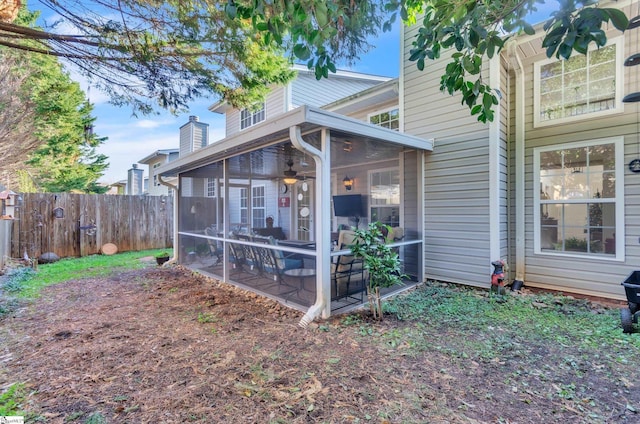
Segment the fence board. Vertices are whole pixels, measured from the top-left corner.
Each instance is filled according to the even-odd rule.
[[[139,250],[171,247],[173,233],[172,198],[155,196],[95,195],[89,195],[65,193],[54,194],[48,193],[27,193],[19,195],[23,198],[16,210],[12,232],[11,257],[22,257],[25,251],[31,257],[36,257],[46,252],[53,252],[62,257],[75,257],[99,253],[101,246],[106,243],[115,243],[120,251]],[[64,219],[54,219],[53,210],[58,207],[64,208]]]

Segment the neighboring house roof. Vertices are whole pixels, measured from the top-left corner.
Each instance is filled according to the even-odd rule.
[[[137,162],[143,164],[148,164],[160,156],[169,156],[173,154],[177,154],[179,153],[179,149],[160,149],[142,159]]]
[[[111,185],[111,186],[118,187],[125,187],[127,184],[127,180],[121,180],[116,182],[112,184]]]
[[[385,103],[394,100],[398,100],[399,86],[399,80],[395,78],[366,89],[328,104],[322,106],[322,109],[345,115],[349,115],[360,110],[373,106]]]
[[[355,91],[358,92],[365,88],[391,80],[391,77],[368,74],[344,70],[338,70],[334,73],[330,74],[328,78],[320,80],[320,87],[315,77],[315,71],[308,69],[306,65],[300,65],[296,64],[291,68],[299,74],[288,85],[292,86],[292,102],[294,107],[300,106],[304,104],[319,107],[324,104],[323,99],[328,95],[333,96],[338,99],[349,95]],[[318,97],[319,103],[314,101],[314,95],[304,88],[297,90],[295,86],[300,83],[301,79],[313,80],[313,87],[324,95]],[[208,108],[211,112],[223,114],[234,107],[222,100],[215,103]],[[331,83],[332,87],[331,91],[327,92],[322,82]]]
[[[423,150],[433,150],[433,139],[428,140],[407,134],[369,124],[365,122],[317,108],[308,106],[300,107],[254,126],[244,131],[236,133],[217,142],[182,157],[170,163],[160,166],[155,172],[160,175],[171,175],[193,169],[216,160],[224,159],[289,137],[290,129],[294,127],[299,127],[305,132],[318,128],[330,128],[334,136],[345,135],[358,135],[387,143],[405,146]]]

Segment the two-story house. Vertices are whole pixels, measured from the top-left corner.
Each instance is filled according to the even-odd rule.
[[[369,86],[319,102],[308,91],[333,94],[332,82],[340,78],[318,81],[302,72],[294,83],[274,89],[263,106],[237,111],[220,102],[210,110],[226,113],[227,138],[158,170],[163,175],[179,175],[181,185],[204,176],[215,183],[215,205],[181,195],[182,209],[178,231],[183,246],[192,245],[191,252],[203,240],[215,240],[226,254],[223,268],[213,273],[236,284],[243,277],[233,277],[241,261],[250,262],[247,257],[233,256],[233,247],[254,246],[253,241],[232,238],[232,232],[244,233],[260,227],[264,216],[272,215],[289,240],[313,243],[313,249],[281,248],[283,252],[313,259],[297,266],[310,269],[316,286],[309,297],[315,300],[304,318],[308,320],[341,307],[335,292],[335,280],[331,265],[337,260],[331,242],[340,228],[379,221],[402,228],[405,235],[398,247],[407,272],[416,283],[428,278],[488,288],[493,261],[505,258],[510,265],[510,276],[529,286],[620,299],[625,298],[620,283],[636,266],[640,252],[637,206],[640,201],[636,179],[640,166],[638,103],[623,103],[623,96],[640,91],[638,70],[623,64],[638,48],[637,28],[622,34],[610,29],[608,46],[562,61],[546,58],[541,35],[514,37],[502,53],[486,63],[482,77],[504,94],[491,124],[480,124],[458,98],[439,93],[439,82],[448,58],[429,63],[422,72],[407,58],[418,26],[402,29],[402,66],[399,80],[379,80]],[[301,289],[287,294],[291,280],[270,296],[303,309],[311,303],[295,300]],[[628,1],[615,4],[631,16]],[[185,262],[189,249],[179,253]],[[205,227],[216,227],[207,237]],[[310,287],[301,279],[299,286]]]
[[[479,286],[487,286],[491,269],[490,262],[505,257],[511,266],[511,276],[529,286],[619,299],[625,296],[620,284],[639,263],[640,233],[638,213],[640,175],[628,166],[638,159],[638,103],[623,103],[624,95],[640,90],[638,68],[624,66],[625,58],[638,52],[638,29],[632,29],[622,34],[612,27],[607,30],[608,45],[599,49],[593,48],[585,55],[574,54],[568,61],[547,58],[541,45],[544,32],[540,26],[535,36],[521,36],[513,39],[500,56],[490,60],[482,74],[493,87],[499,88],[503,95],[494,121],[487,125],[477,122],[457,98],[438,93],[439,79],[444,72],[445,59],[429,63],[422,72],[408,59],[412,41],[418,27],[403,31],[403,67],[400,78],[402,127],[405,132],[434,139],[434,151],[425,156],[424,207],[425,272],[427,277]],[[628,2],[616,2],[608,7],[622,7],[627,16],[633,16]]]
[[[170,195],[169,190],[167,186],[161,184],[156,173],[156,169],[162,165],[173,161],[179,157],[179,149],[159,149],[137,162],[148,166],[148,181],[147,194],[156,196],[165,195]]]

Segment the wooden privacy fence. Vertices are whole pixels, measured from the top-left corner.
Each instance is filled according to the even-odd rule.
[[[32,258],[51,251],[61,257],[77,257],[99,253],[102,246],[107,243],[114,243],[120,252],[171,247],[173,231],[173,198],[164,196],[93,195],[62,193],[58,194],[26,193],[20,195],[22,200],[18,201],[13,223],[11,249],[11,257],[23,257],[25,252]]]

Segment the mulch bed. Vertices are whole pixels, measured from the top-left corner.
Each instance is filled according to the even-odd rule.
[[[579,413],[556,399],[515,393],[505,374],[507,364],[454,363],[449,355],[434,351],[416,354],[405,345],[387,346],[371,334],[372,325],[341,325],[339,316],[303,329],[298,326],[302,314],[256,295],[248,293],[178,267],[151,267],[106,278],[76,280],[45,289],[42,297],[0,322],[0,340],[4,346],[4,372],[0,371],[0,387],[23,381],[31,392],[27,413],[48,423],[86,422],[97,417],[108,423],[357,423],[417,423],[428,422],[493,423],[584,422]],[[397,331],[411,324],[389,319],[373,328],[381,334]],[[611,422],[625,421],[623,415],[611,417]]]

